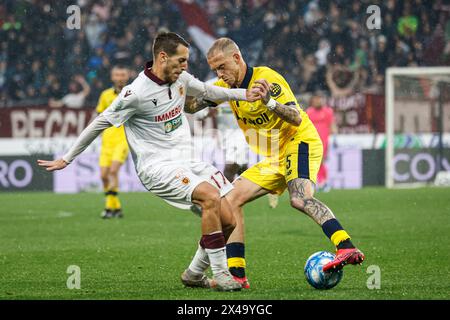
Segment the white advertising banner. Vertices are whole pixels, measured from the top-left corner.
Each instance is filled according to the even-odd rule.
[[[95,192],[102,192],[103,190],[102,182],[100,178],[100,168],[98,164],[99,153],[94,153],[84,152],[79,156],[67,167],[63,170],[55,171],[54,176],[54,192],[61,193]],[[137,177],[132,159],[128,157],[126,162],[121,168],[119,174],[119,192],[146,191]]]

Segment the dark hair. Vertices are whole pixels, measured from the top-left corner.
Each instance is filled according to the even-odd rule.
[[[129,67],[123,64],[115,64],[111,69],[111,70],[114,69],[129,69]]]
[[[178,45],[180,44],[188,48],[189,48],[189,43],[179,35],[175,33],[171,32],[160,32],[156,37],[153,44],[153,54],[155,58],[162,51],[166,52],[170,56],[175,55]]]

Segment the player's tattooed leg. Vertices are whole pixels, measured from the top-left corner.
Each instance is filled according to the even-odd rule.
[[[317,224],[321,225],[327,221],[331,219],[335,218],[333,213],[327,206],[317,199],[313,197],[314,193],[314,189],[313,182],[307,179],[298,178],[288,182],[288,188],[290,196],[291,206],[303,212],[312,218]]]

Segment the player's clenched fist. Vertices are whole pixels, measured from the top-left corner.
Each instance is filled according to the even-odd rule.
[[[253,87],[249,89],[247,89],[246,94],[246,98],[248,102],[254,102],[261,99],[260,90],[257,88]]]
[[[47,171],[51,171],[64,169],[68,164],[67,162],[62,159],[59,159],[50,161],[44,160],[37,160],[39,166],[46,168]]]
[[[260,100],[261,98],[266,105],[270,99],[270,91],[272,86],[267,80],[263,79],[259,79],[255,81],[252,88],[253,89],[255,89],[257,91],[260,98]]]

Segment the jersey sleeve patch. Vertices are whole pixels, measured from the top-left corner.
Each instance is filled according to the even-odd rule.
[[[276,83],[272,83],[272,88],[271,86],[270,93],[271,97],[275,98],[279,97],[282,93],[282,89],[280,85]]]

